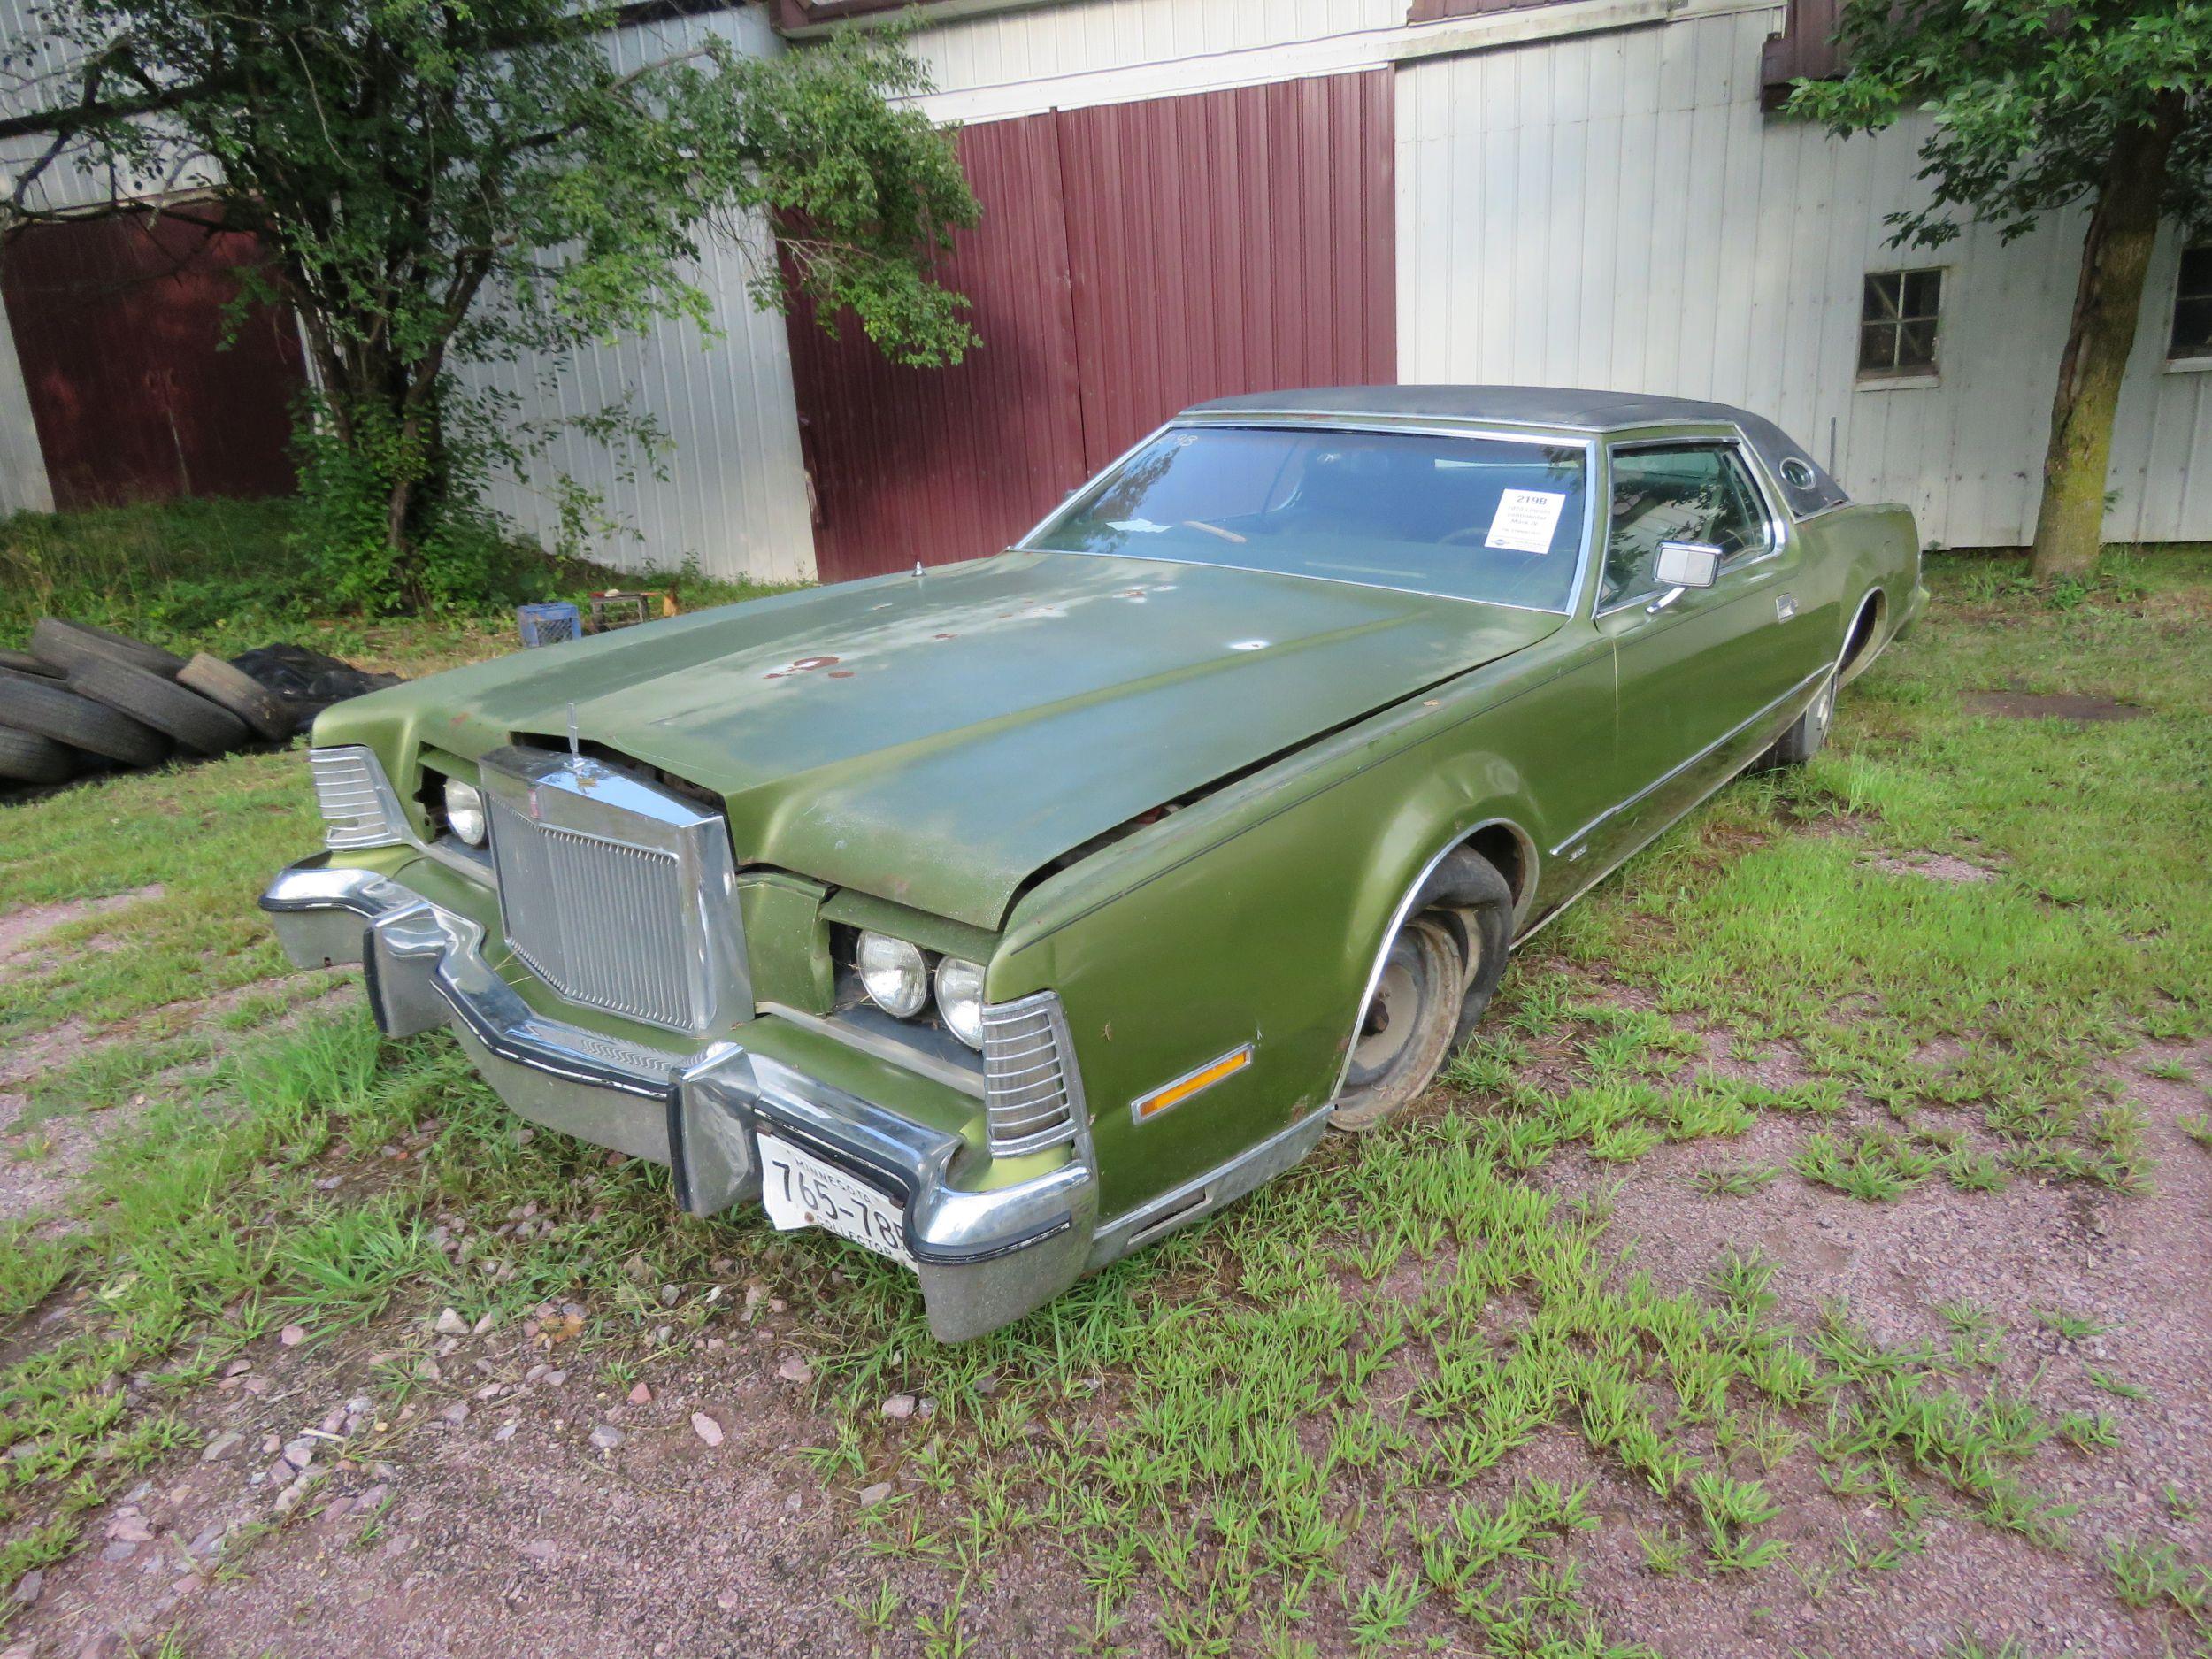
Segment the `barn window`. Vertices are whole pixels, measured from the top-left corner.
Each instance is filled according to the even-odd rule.
[[[2181,258],[2169,349],[2169,360],[2212,359],[2212,242],[2185,249]]]
[[[1932,269],[1869,273],[1864,279],[1858,369],[1862,378],[1932,376],[1936,372],[1942,271]]]

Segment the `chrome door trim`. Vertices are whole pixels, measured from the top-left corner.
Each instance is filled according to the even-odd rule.
[[[1833,664],[1823,665],[1717,739],[1593,819],[1553,848],[1549,856],[1556,858],[1589,837],[1598,828],[1714,754],[1818,680],[1834,672]]]
[[[1556,909],[1513,941],[1515,949],[1518,949],[1670,829],[1679,823],[1738,777],[1758,757],[1755,752],[1716,780],[1677,813],[1664,820],[1589,878]],[[1830,671],[1823,669],[1799,684],[1789,695],[1801,695],[1808,686],[1822,679]],[[1787,695],[1777,703],[1789,700]]]

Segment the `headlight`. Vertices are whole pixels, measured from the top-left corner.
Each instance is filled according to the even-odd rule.
[[[483,846],[487,833],[487,823],[483,798],[477,787],[457,780],[449,780],[444,787],[443,804],[446,821],[452,833],[472,848]]]
[[[980,1049],[983,1043],[982,1011],[985,968],[973,963],[948,956],[940,962],[934,977],[938,1008],[945,1025],[958,1040],[972,1048]]]
[[[912,944],[872,933],[863,932],[857,940],[856,965],[865,992],[880,1008],[898,1018],[910,1018],[919,1012],[926,1002],[930,978],[922,951]]]

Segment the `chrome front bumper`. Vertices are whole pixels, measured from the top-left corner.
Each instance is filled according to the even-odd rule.
[[[692,1213],[709,1216],[760,1194],[760,1166],[754,1138],[763,1130],[801,1146],[898,1201],[933,1334],[949,1342],[996,1329],[1057,1294],[1086,1271],[1096,1227],[1096,1179],[1085,1159],[1005,1188],[971,1191],[953,1184],[952,1164],[965,1144],[958,1135],[918,1123],[726,1040],[685,1056],[607,1036],[540,1015],[486,961],[481,926],[373,871],[332,866],[319,856],[284,871],[260,900],[291,960],[303,967],[358,962],[379,1027],[396,1037],[449,1026],[505,1102],[530,1122],[672,1167],[678,1200]]]

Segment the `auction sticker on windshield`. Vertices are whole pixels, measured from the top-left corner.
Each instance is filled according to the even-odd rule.
[[[1486,548],[1548,554],[1565,498],[1564,494],[1515,488],[1502,489],[1485,544]]]
[[[904,1241],[903,1210],[887,1196],[856,1180],[832,1165],[769,1133],[757,1136],[763,1177],[763,1203],[772,1223],[781,1231],[820,1226],[911,1268],[914,1264]]]

